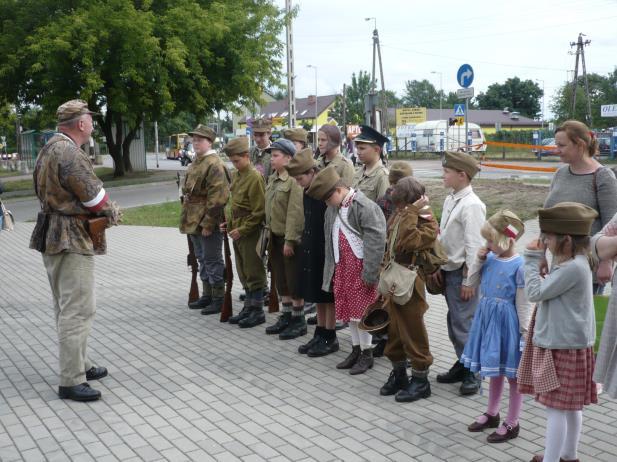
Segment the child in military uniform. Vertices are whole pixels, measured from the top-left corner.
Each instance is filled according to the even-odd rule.
[[[283,138],[273,143],[268,149],[271,155],[271,165],[274,171],[267,184],[265,201],[266,225],[270,232],[270,244],[269,248],[272,271],[277,291],[282,300],[283,310],[275,324],[266,328],[266,334],[279,334],[279,338],[283,340],[295,338],[306,334],[307,330],[304,314],[304,303],[302,297],[298,295],[300,282],[297,278],[297,251],[301,240],[304,223],[302,195],[302,189],[288,173],[286,167],[296,152],[294,144],[289,140]]]
[[[398,161],[391,164],[388,177],[390,185],[384,194],[376,201],[382,210],[387,222],[394,211],[394,205],[392,201],[392,194],[394,187],[400,179],[413,175],[413,170],[410,163],[405,161]]]
[[[230,141],[224,148],[225,152],[236,169],[233,173],[231,187],[231,197],[225,210],[226,222],[222,224],[222,229],[227,231],[233,242],[237,273],[246,292],[243,309],[239,314],[230,318],[229,323],[237,324],[242,328],[254,327],[265,322],[265,314],[263,308],[264,289],[266,285],[266,275],[263,263],[256,251],[256,247],[263,224],[265,213],[265,193],[263,176],[252,166],[249,156],[249,146],[247,137],[240,137]]]
[[[283,131],[283,138],[287,139],[293,142],[297,152],[301,151],[307,147],[308,139],[308,135],[307,131],[302,128],[298,127],[299,128],[293,128],[287,129]]]
[[[371,127],[363,125],[361,128],[361,132],[354,140],[358,155],[358,159],[363,165],[356,170],[352,183],[353,188],[361,191],[371,200],[375,202],[384,195],[389,186],[388,171],[382,161],[384,145],[389,139]]]

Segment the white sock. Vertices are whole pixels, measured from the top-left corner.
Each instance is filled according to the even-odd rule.
[[[577,450],[582,428],[582,410],[576,411],[565,411],[566,415],[567,431],[564,444],[560,456],[566,460],[574,460],[578,459],[577,454]]]
[[[364,350],[372,348],[372,336],[369,332],[362,330],[359,329],[359,338],[361,349],[362,350]]]
[[[350,321],[349,323],[349,327],[352,341],[352,345],[355,346],[360,345],[360,335],[358,325],[359,323],[356,321]]]
[[[559,462],[567,432],[566,411],[547,407],[546,410],[547,418],[545,444],[544,462]]]

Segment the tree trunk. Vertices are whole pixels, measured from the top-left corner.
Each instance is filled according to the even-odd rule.
[[[124,163],[122,161],[122,144],[115,140],[122,138],[122,124],[117,124],[116,115],[113,111],[108,110],[104,118],[101,118],[101,127],[106,139],[108,150],[114,162],[114,177],[122,177],[125,173]],[[116,126],[116,133],[114,133],[113,127]]]

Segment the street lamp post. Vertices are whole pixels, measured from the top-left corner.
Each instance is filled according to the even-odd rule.
[[[438,74],[440,77],[440,87],[439,108],[439,116],[440,122],[442,119],[442,108],[443,88],[443,73],[438,71],[431,71],[431,74]]]
[[[545,109],[545,81],[542,79],[536,79],[537,80],[535,81],[542,82],[542,89],[543,93],[542,98],[542,105],[541,126],[542,130],[544,129]]]
[[[314,124],[315,128],[314,141],[316,147],[317,141],[317,121],[318,115],[317,94],[317,66],[310,64],[306,66],[313,69],[315,74],[315,97]]]

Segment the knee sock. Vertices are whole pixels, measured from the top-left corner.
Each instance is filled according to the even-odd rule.
[[[577,450],[581,432],[582,424],[582,410],[577,411],[564,411],[566,415],[567,431],[564,444],[560,456],[565,460],[577,460]]]
[[[371,349],[372,347],[372,335],[368,332],[359,329],[359,335],[361,350]]]
[[[360,339],[358,326],[358,322],[351,321],[349,324],[349,327],[353,346],[359,346],[360,344]]]
[[[567,411],[547,407],[546,410],[547,418],[545,444],[544,462],[558,462],[560,457],[566,436],[567,429],[566,414]]]
[[[297,317],[304,316],[304,308],[301,304],[301,306],[294,306],[292,310],[292,317]]]
[[[285,313],[291,313],[292,311],[292,303],[287,302],[283,302],[282,305],[282,312]]]
[[[505,422],[509,425],[513,427],[517,425],[521,410],[523,397],[518,390],[517,380],[514,378],[508,378],[509,388],[509,398],[508,413],[506,417]]]

